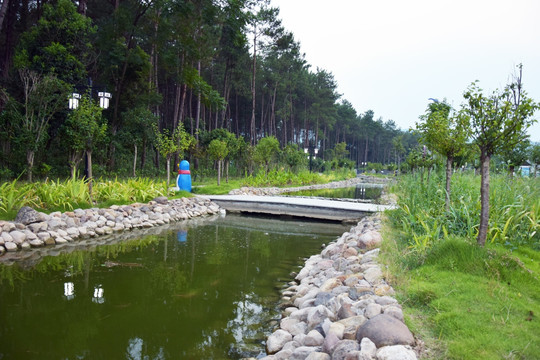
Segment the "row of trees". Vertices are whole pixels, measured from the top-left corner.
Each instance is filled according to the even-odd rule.
[[[531,147],[528,141],[527,129],[537,120],[532,118],[535,111],[540,108],[540,104],[535,102],[524,91],[522,81],[522,65],[518,65],[518,74],[514,76],[513,80],[501,90],[495,90],[492,94],[486,95],[477,82],[473,82],[464,93],[464,102],[459,110],[454,109],[445,102],[435,101],[429,105],[425,115],[421,116],[416,128],[421,137],[421,141],[430,149],[438,153],[446,158],[446,209],[450,208],[451,180],[454,159],[465,156],[471,145],[475,147],[479,156],[479,165],[481,177],[480,199],[481,203],[480,223],[477,241],[479,245],[484,246],[488,234],[489,216],[489,187],[490,161],[494,155],[498,155],[507,160],[510,170],[528,158],[538,163],[540,150],[538,145]]]
[[[99,173],[131,174],[134,163],[140,169],[159,169],[164,135],[171,139],[181,124],[196,144],[201,144],[201,133],[223,128],[254,147],[264,137],[275,136],[282,149],[291,143],[301,148],[309,145],[318,146],[322,157],[327,157],[336,144],[345,143],[349,159],[354,162],[399,162],[415,143],[415,137],[398,129],[394,122],[377,119],[371,110],[360,115],[337,91],[337,85],[331,73],[322,69],[311,69],[293,35],[281,26],[278,10],[269,6],[269,0],[133,0],[97,1],[45,0],[3,0],[0,15],[0,138],[1,164],[4,175],[16,175],[26,170],[30,179],[36,168],[39,172],[54,171],[56,175],[66,174],[78,165],[82,155],[92,149]],[[67,108],[67,97],[74,91],[85,94],[88,109],[99,91],[112,92],[111,107],[102,111],[92,108],[93,118],[77,116]],[[199,150],[189,152],[197,167]],[[169,155],[176,160],[179,152]]]

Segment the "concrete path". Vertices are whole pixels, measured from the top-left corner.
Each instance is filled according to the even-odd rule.
[[[246,212],[267,214],[296,216],[337,221],[357,221],[361,218],[370,213],[378,212],[393,208],[393,206],[364,203],[308,198],[276,196],[232,195],[198,195],[211,200],[228,211],[237,212]]]

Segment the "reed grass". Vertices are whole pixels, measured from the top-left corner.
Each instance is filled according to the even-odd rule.
[[[475,245],[480,206],[479,191],[479,178],[471,174],[458,174],[453,177],[450,211],[444,209],[443,177],[433,174],[428,182],[412,176],[405,177],[394,189],[399,196],[399,209],[388,212],[381,260],[389,266],[387,277],[397,291],[397,296],[403,306],[409,328],[426,344],[427,351],[422,356],[427,359],[538,359],[540,348],[538,337],[540,330],[540,257],[538,212],[540,195],[539,179],[510,178],[500,175],[492,176],[490,191],[490,232],[485,248]]]

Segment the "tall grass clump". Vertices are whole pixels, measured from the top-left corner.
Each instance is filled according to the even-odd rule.
[[[429,351],[425,358],[436,359],[476,359],[480,360],[503,359],[537,359],[540,352],[540,344],[537,340],[540,329],[538,318],[540,311],[540,272],[539,219],[540,179],[522,178],[510,178],[504,175],[492,175],[490,186],[490,229],[485,248],[476,245],[480,207],[479,191],[480,185],[479,176],[458,173],[452,177],[451,207],[446,212],[444,204],[444,179],[435,173],[423,181],[413,175],[404,177],[392,190],[399,196],[398,209],[389,212],[381,258],[389,267],[388,276],[397,292],[397,296],[404,309],[406,322],[417,338],[421,339]]]
[[[65,180],[47,180],[43,182],[27,183],[17,180],[0,184],[0,218],[7,219],[12,219],[21,207],[28,206],[45,212],[60,211],[69,211],[75,208],[103,207],[113,204],[126,204],[136,202],[147,202],[156,197],[168,194],[168,190],[165,183],[148,178],[142,178],[123,180],[116,179],[110,180],[99,179],[94,181],[94,202],[91,201],[87,181],[71,178]]]
[[[400,181],[395,190],[399,198],[399,208],[390,214],[391,219],[407,234],[409,246],[416,251],[423,252],[435,242],[445,239],[450,235],[463,237],[472,241],[478,232],[480,205],[480,197],[479,193],[480,181],[479,177],[469,174],[458,173],[453,176],[449,211],[445,211],[444,200],[445,196],[444,181],[440,175],[433,173],[427,181],[422,181],[413,175],[406,176]],[[526,245],[540,250],[540,179],[519,178],[511,179],[503,175],[493,175],[491,181],[490,231],[487,242],[500,244],[510,247]]]

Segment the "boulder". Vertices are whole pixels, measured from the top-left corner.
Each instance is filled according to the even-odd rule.
[[[377,283],[382,279],[383,275],[381,269],[377,266],[373,267],[371,267],[365,270],[364,275],[364,279],[372,285],[376,284]]]
[[[280,328],[288,332],[293,336],[300,334],[304,334],[307,328],[307,324],[297,319],[286,317],[288,318],[283,318],[280,323]]]
[[[311,352],[305,360],[331,360],[331,356],[323,352],[313,351],[315,352]]]
[[[33,223],[46,221],[48,219],[48,215],[39,212],[27,206],[23,206],[16,215],[15,222],[21,223],[25,225],[27,225]]]
[[[360,349],[359,360],[371,360],[375,358],[377,351],[376,345],[368,338],[363,338],[360,343]]]
[[[348,354],[351,352],[359,350],[359,344],[357,341],[353,340],[340,340],[336,345],[333,350],[331,359],[334,360],[345,360]]]
[[[359,342],[364,338],[368,338],[379,348],[384,346],[401,345],[414,345],[414,337],[406,325],[392,316],[385,314],[380,314],[368,320],[358,329],[356,337]]]
[[[305,360],[309,355],[309,354],[318,350],[317,348],[309,346],[301,346],[297,348],[296,348],[293,353],[288,359],[291,360]]]
[[[4,246],[7,251],[10,252],[14,252],[18,250],[17,244],[16,244],[13,242],[7,241],[9,242],[5,242]]]
[[[9,233],[13,239],[13,243],[14,242],[17,244],[22,244],[26,239],[26,234],[23,232],[16,230]]]
[[[318,331],[314,330],[313,330],[309,332],[304,340],[304,345],[309,346],[320,346],[322,345],[324,341],[324,337]]]
[[[364,313],[367,318],[370,319],[382,313],[382,306],[378,304],[374,303],[370,303],[366,308]]]
[[[402,345],[397,345],[393,346],[387,346],[382,348],[378,350],[376,355],[378,360],[417,360],[416,354],[413,350]]]
[[[267,340],[266,346],[268,354],[274,354],[281,350],[286,343],[292,340],[292,335],[285,330],[279,329],[269,336]]]

